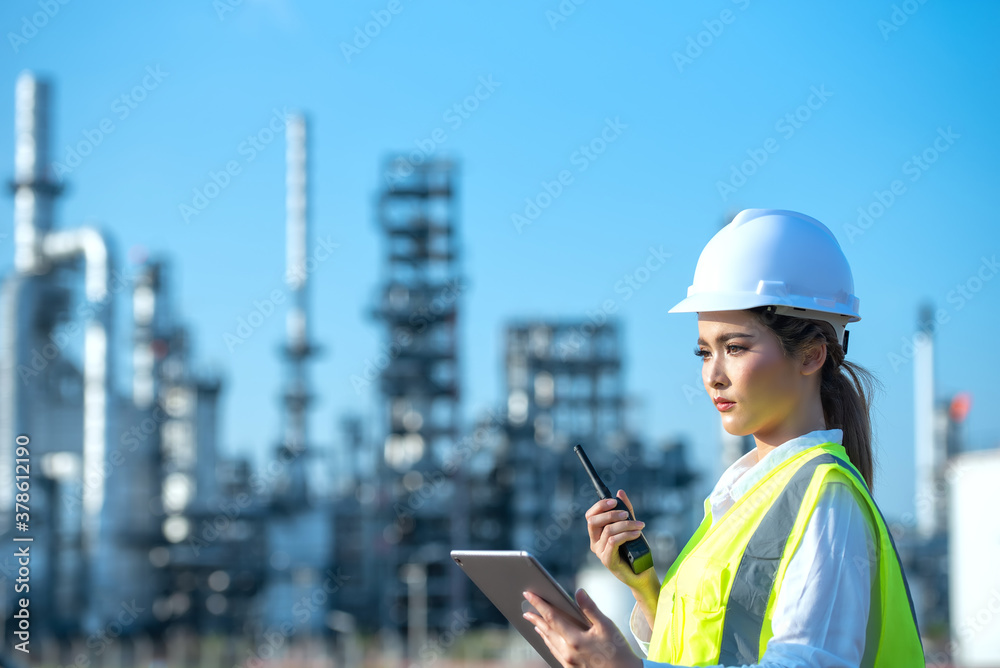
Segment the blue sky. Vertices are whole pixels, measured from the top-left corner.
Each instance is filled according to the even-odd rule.
[[[462,373],[465,414],[470,418],[502,398],[502,323],[514,317],[584,317],[612,299],[624,325],[627,375],[637,429],[651,440],[686,435],[714,481],[719,416],[701,391],[695,315],[666,313],[686,292],[699,252],[726,216],[749,207],[789,208],[809,213],[835,231],[853,267],[862,320],[853,326],[849,357],[875,371],[886,386],[875,407],[880,469],[875,494],[890,517],[912,510],[913,371],[905,356],[920,302],[930,300],[948,315],[937,336],[939,395],[969,389],[974,401],[966,426],[970,447],[995,447],[1000,441],[998,363],[992,340],[1000,311],[1000,281],[988,267],[1000,250],[989,193],[995,191],[999,137],[996,126],[998,60],[994,37],[1000,7],[992,3],[849,2],[571,3],[547,2],[483,3],[388,1],[342,3],[212,0],[157,3],[6,2],[1,9],[0,151],[12,176],[13,88],[18,73],[27,68],[54,81],[53,154],[69,187],[57,211],[57,227],[99,224],[116,238],[121,271],[140,248],[172,258],[176,309],[192,330],[197,360],[225,374],[222,445],[228,452],[270,453],[279,435],[280,345],[285,313],[280,308],[243,344],[230,351],[223,337],[281,284],[284,268],[284,135],[249,150],[247,137],[263,134],[276,109],[302,109],[311,117],[313,235],[338,246],[311,276],[314,335],[327,349],[311,370],[318,399],[311,423],[316,444],[329,448],[343,411],[373,412],[373,395],[356,392],[350,381],[379,350],[384,334],[368,315],[381,274],[382,249],[373,209],[386,153],[433,145],[430,154],[459,161],[462,260],[469,287],[462,297]],[[517,229],[511,217],[567,170],[565,188],[530,224]],[[652,246],[671,256],[628,300],[615,284],[644,263]],[[182,210],[230,162],[240,169],[202,211],[185,219]],[[343,49],[378,16],[387,24],[354,52]],[[611,123],[603,153],[580,157]],[[68,149],[88,140],[97,145],[76,164]],[[0,244],[0,271],[12,266],[10,237]],[[11,229],[12,202],[0,209],[0,230]],[[462,118],[452,108],[464,103],[477,107]],[[858,227],[859,207],[874,215]]]

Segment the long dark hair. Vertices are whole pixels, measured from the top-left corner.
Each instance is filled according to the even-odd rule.
[[[748,309],[762,324],[776,334],[786,357],[797,356],[818,340],[827,344],[827,356],[821,372],[820,392],[823,411],[827,429],[840,428],[843,432],[843,444],[851,462],[863,476],[870,490],[872,489],[874,468],[870,414],[873,391],[882,389],[881,383],[870,371],[860,365],[845,359],[844,351],[832,325],[827,322],[774,314],[765,306]]]

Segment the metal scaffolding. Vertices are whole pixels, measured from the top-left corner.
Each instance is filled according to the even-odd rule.
[[[385,500],[385,539],[390,545],[383,619],[399,630],[409,629],[411,639],[423,629],[445,629],[466,598],[465,576],[449,562],[449,546],[468,544],[468,510],[463,467],[452,470],[445,466],[452,454],[460,432],[460,389],[457,324],[462,278],[459,274],[455,190],[455,167],[450,161],[433,161],[414,165],[404,158],[389,158],[384,168],[391,184],[378,198],[378,222],[385,239],[385,276],[373,314],[385,324],[389,342],[384,348],[379,386],[384,410],[385,437],[380,465]],[[418,493],[429,495],[426,501],[414,502]]]

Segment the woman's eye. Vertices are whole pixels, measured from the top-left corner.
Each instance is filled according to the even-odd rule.
[[[733,354],[738,354],[739,351],[746,350],[746,347],[735,344],[727,344],[725,348],[728,353]],[[693,353],[704,360],[711,356],[711,351],[696,348]]]

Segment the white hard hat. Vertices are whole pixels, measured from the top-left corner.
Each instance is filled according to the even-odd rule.
[[[819,221],[798,212],[772,209],[748,209],[742,211],[709,241],[698,259],[692,284],[685,297],[668,312],[686,312],[740,310],[774,304],[776,314],[827,321],[833,326],[845,352],[847,347],[846,324],[861,320],[858,312],[859,300],[854,294],[853,276],[848,261],[832,232]]]

